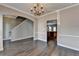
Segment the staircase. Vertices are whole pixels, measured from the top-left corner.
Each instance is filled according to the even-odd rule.
[[[17,16],[15,20],[17,21],[15,22],[17,22],[13,28],[15,27],[24,21],[26,18],[19,16]]]
[[[5,15],[3,17],[3,29],[4,27],[3,34],[3,39],[6,40],[10,40],[11,38],[11,30],[13,29],[24,21],[26,18],[19,16],[15,17],[17,16]]]
[[[27,19],[26,19],[23,21],[11,30],[11,41],[13,41],[25,39],[33,37],[33,22]]]

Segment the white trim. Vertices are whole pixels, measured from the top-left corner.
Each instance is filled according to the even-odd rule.
[[[60,25],[60,12],[59,11],[55,11],[57,12],[57,25]]]
[[[64,36],[75,37],[79,37],[79,36],[75,35],[77,36],[73,35],[63,35],[65,34],[59,36]]]
[[[41,16],[39,16],[40,18],[48,15],[56,13],[56,11],[52,11],[52,12],[47,13]]]
[[[29,36],[27,37],[17,38],[10,41],[16,41],[24,39],[32,38],[34,36]]]
[[[38,38],[33,37],[33,40],[38,40]]]
[[[79,51],[79,49],[72,47],[65,45],[58,43],[57,44],[57,45],[63,47],[68,48],[74,50]]]
[[[50,14],[57,13],[55,12],[60,11],[73,7],[78,6],[79,4],[75,4],[70,6],[69,6],[56,10],[45,14],[41,16],[39,16],[40,18],[46,16]]]
[[[47,41],[40,38],[38,38],[36,39],[42,41],[47,42]]]
[[[69,6],[56,10],[56,11],[60,11],[71,8],[79,5],[79,3],[77,4],[76,4]]]
[[[59,11],[55,11],[57,12],[57,32],[60,32],[59,29],[60,31],[60,12]],[[57,39],[59,39],[60,38],[59,33],[57,33]]]
[[[3,3],[1,4],[0,5],[1,5],[12,9],[20,12],[26,14],[30,16],[35,17],[35,16],[31,14],[18,9],[9,5]]]
[[[3,48],[1,48],[0,51],[3,51]]]

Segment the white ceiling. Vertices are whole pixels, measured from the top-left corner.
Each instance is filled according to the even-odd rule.
[[[69,6],[74,4],[70,3],[41,3],[44,5],[45,9],[45,13],[44,14],[55,11],[56,10]],[[30,8],[33,7],[33,3],[4,3],[10,6],[20,10],[25,12],[26,13],[27,13],[34,15],[30,12]]]

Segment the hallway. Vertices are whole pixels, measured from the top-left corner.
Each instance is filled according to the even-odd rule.
[[[48,43],[48,46],[46,42],[40,41],[39,40],[33,41],[32,38],[28,38],[30,39],[26,39],[13,42],[7,41],[5,41],[4,47],[4,51],[2,52],[0,52],[0,56],[68,56],[66,55],[70,56],[69,55],[73,56],[74,55],[79,56],[79,52],[71,50],[66,48],[60,47],[55,44],[55,42],[51,41]]]

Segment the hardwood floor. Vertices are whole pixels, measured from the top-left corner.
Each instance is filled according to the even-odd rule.
[[[76,51],[69,49],[58,46],[56,44],[54,41],[51,41],[47,44],[46,42],[40,41],[38,40],[34,41],[31,39],[26,39],[22,40],[13,42],[8,41],[4,42],[4,51],[0,52],[0,56],[79,56],[79,51]]]

